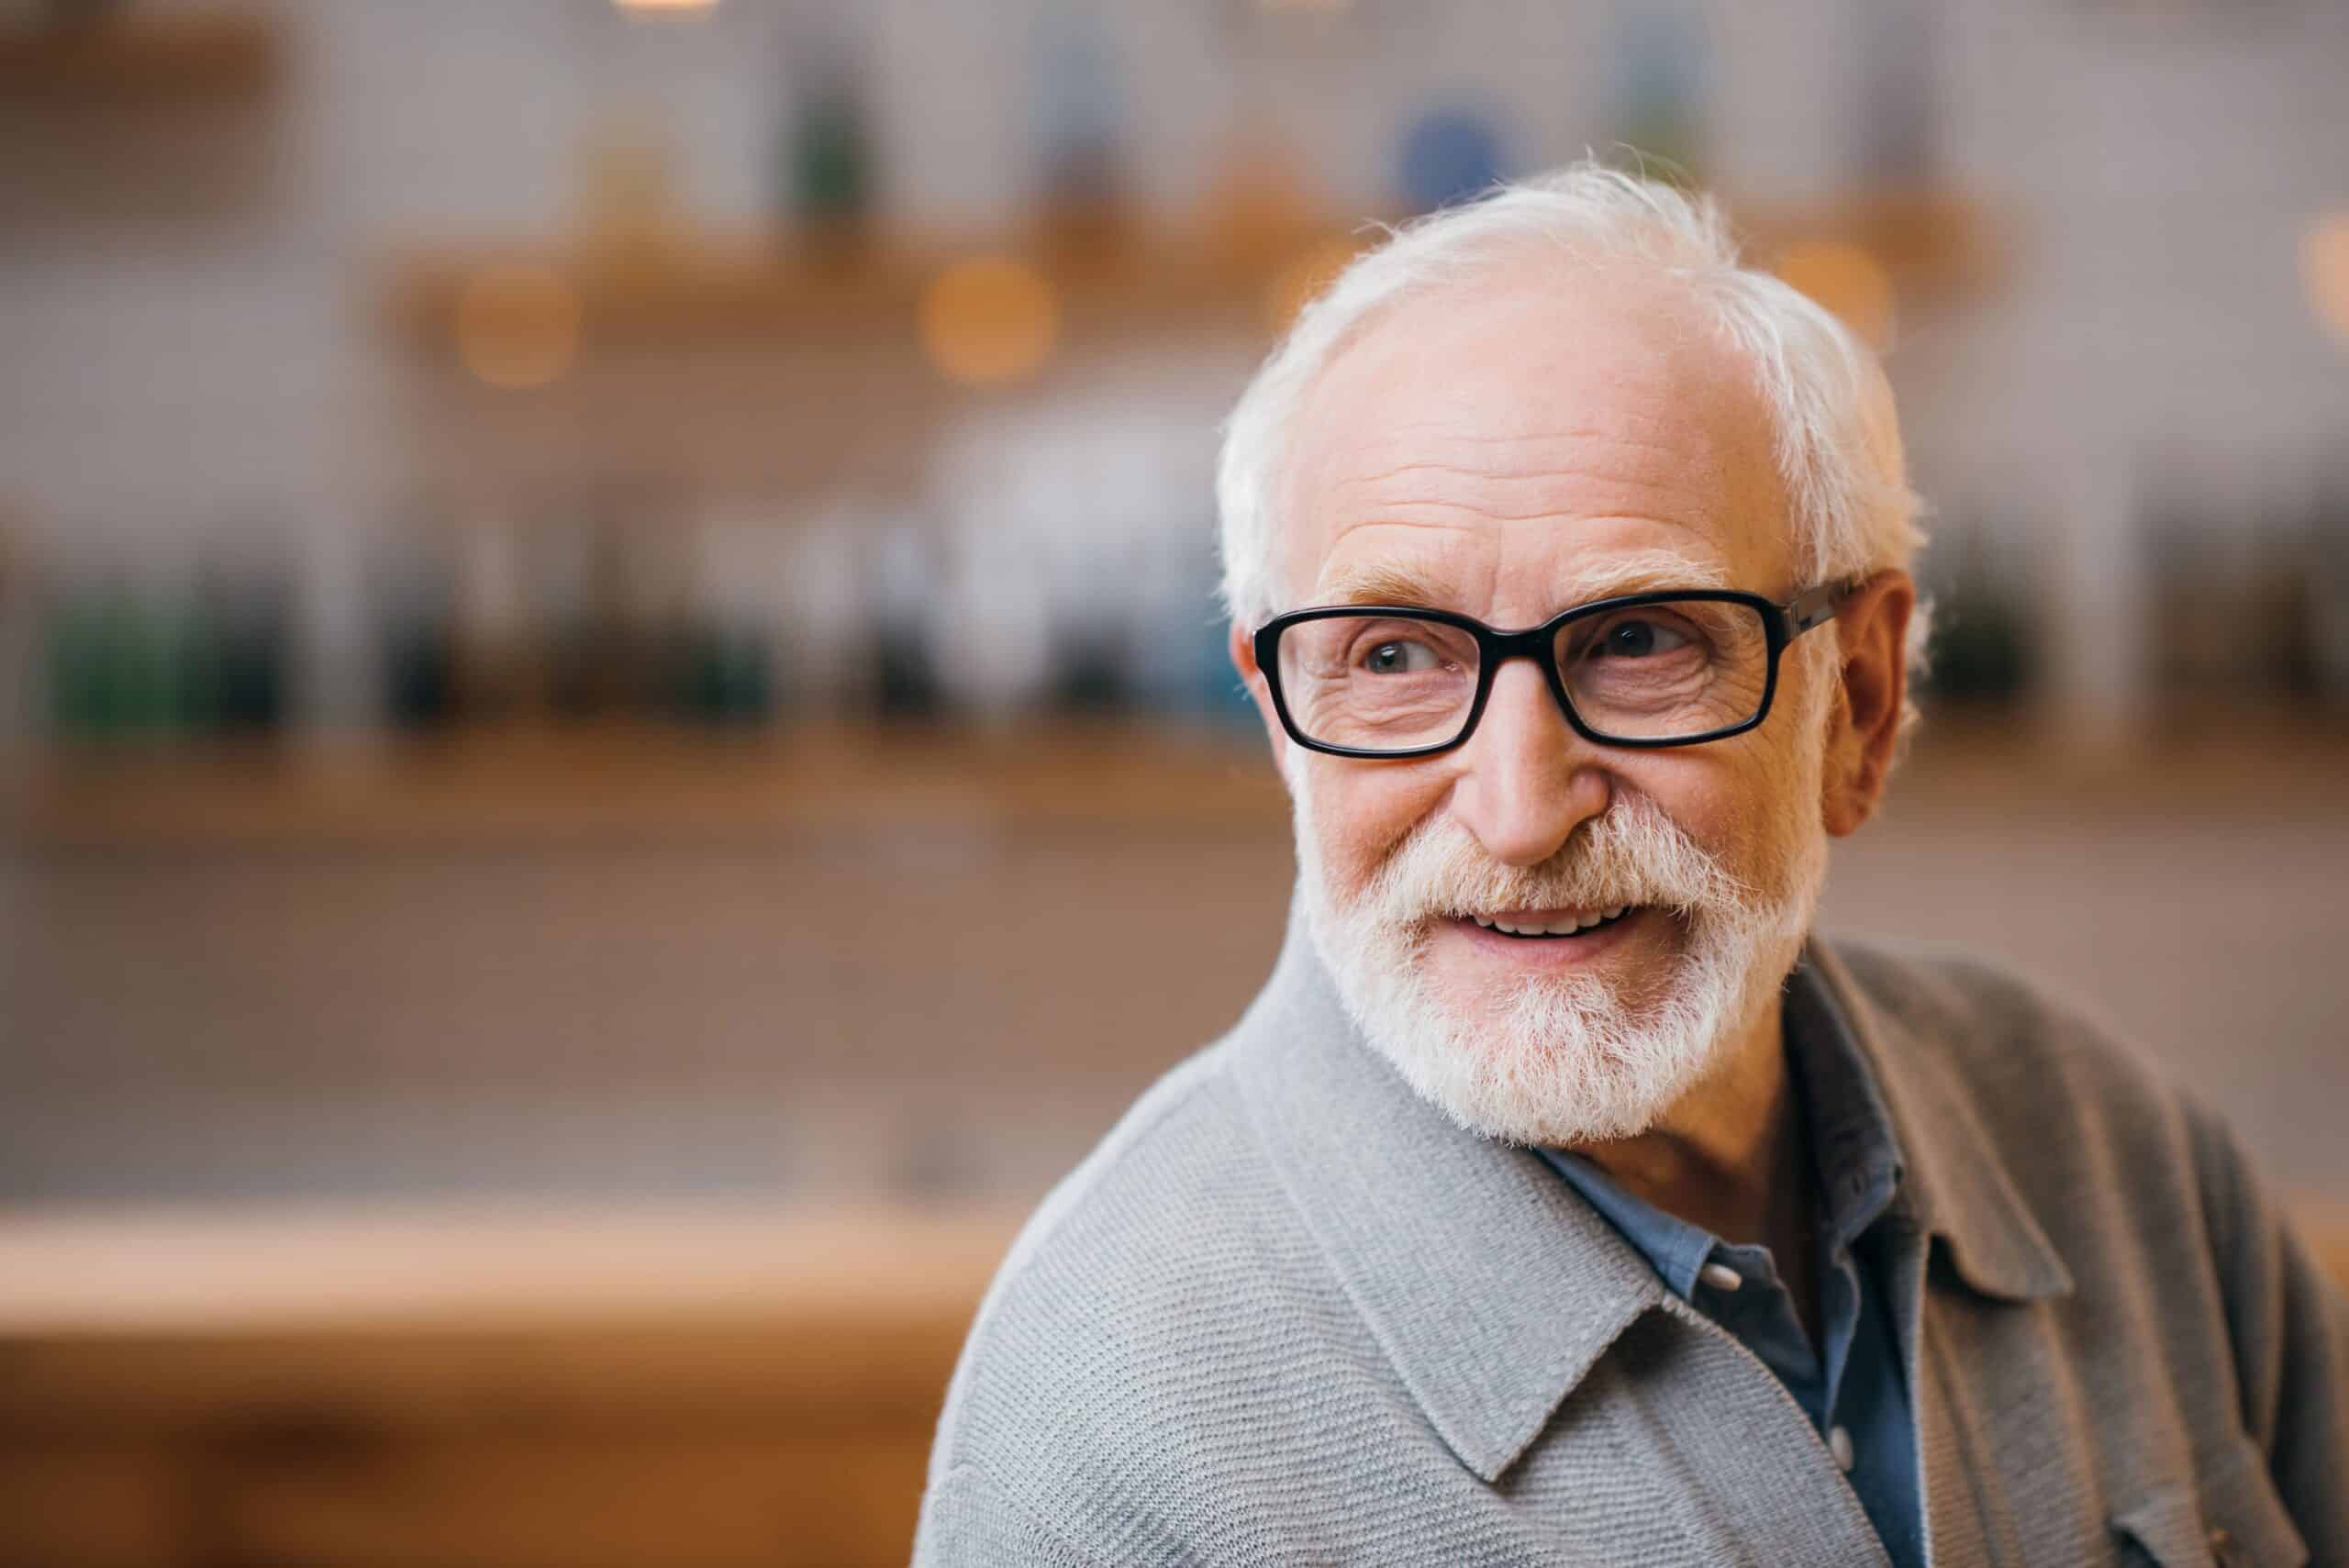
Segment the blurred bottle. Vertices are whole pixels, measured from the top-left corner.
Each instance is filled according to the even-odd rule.
[[[2029,695],[2038,673],[2039,644],[2022,565],[1998,554],[1983,518],[1952,508],[1936,530],[1935,543],[1928,558],[1928,593],[1933,606],[1934,634],[1923,685],[1926,699],[1937,706],[1954,705],[1978,709],[2009,709]]]
[[[218,552],[201,566],[184,631],[185,701],[189,728],[203,734],[255,737],[276,733],[284,724],[290,638],[290,590],[285,564],[273,553]]]
[[[1937,7],[1928,0],[1869,0],[1854,11],[1859,55],[1855,172],[1863,184],[1913,188],[1930,182],[1939,170],[1940,104]]]
[[[404,527],[371,565],[371,593],[383,654],[379,665],[384,684],[383,712],[395,728],[410,731],[435,731],[451,726],[459,715],[453,574],[441,552],[427,540],[431,537],[419,528]]]
[[[1126,105],[1107,27],[1099,13],[1060,0],[1041,16],[1033,39],[1029,95],[1042,194],[1042,228],[1048,243],[1063,256],[1080,262],[1107,259],[1130,238],[1121,177],[1119,143]]]
[[[221,722],[229,731],[272,734],[283,729],[286,717],[290,635],[287,590],[282,581],[231,595],[224,618]]]
[[[106,734],[112,727],[108,639],[109,628],[105,591],[97,580],[86,572],[70,569],[52,585],[46,611],[46,685],[51,730],[61,741],[85,741]]]
[[[882,530],[867,563],[868,644],[871,650],[871,691],[875,710],[884,718],[930,718],[942,713],[946,693],[939,679],[934,636],[941,606],[935,541],[930,531],[909,519]]]
[[[88,25],[103,19],[106,13],[122,8],[127,0],[12,0],[8,6],[0,8],[0,22],[37,25],[44,24],[62,28]]]
[[[2336,478],[2318,489],[2310,523],[2314,565],[2309,580],[2310,638],[2318,684],[2323,698],[2336,714],[2349,714],[2349,480]]]
[[[2257,694],[2303,710],[2321,690],[2315,588],[2321,574],[2321,557],[2308,515],[2295,506],[2272,509],[2252,534],[2245,610],[2253,632],[2249,639],[2254,665],[2248,675]]]
[[[834,716],[864,707],[867,697],[868,610],[862,590],[864,582],[863,559],[871,533],[872,519],[842,496],[793,519],[780,538],[774,617],[769,624],[776,659],[778,700],[813,706]]]
[[[1703,109],[1708,62],[1702,14],[1684,0],[1619,0],[1609,21],[1607,73],[1611,120],[1616,137],[1636,153],[1652,177],[1701,183],[1705,167]]]
[[[550,592],[540,621],[552,637],[547,690],[555,717],[573,720],[661,714],[672,708],[686,643],[684,589],[689,548],[664,484],[604,480],[569,505],[553,527],[542,530],[548,548],[542,581]]]
[[[786,615],[784,540],[772,520],[705,518],[695,531],[688,629],[677,702],[680,714],[691,721],[719,727],[750,727],[770,720],[778,709],[776,629]]]
[[[1397,149],[1397,186],[1408,211],[1422,213],[1472,199],[1509,174],[1509,161],[1493,112],[1479,106],[1446,106],[1424,111],[1408,128]]]
[[[450,634],[455,701],[471,721],[494,720],[526,711],[540,695],[525,585],[521,528],[500,516],[468,516],[454,526]]]
[[[74,742],[155,741],[185,733],[190,724],[191,637],[186,589],[167,552],[124,548],[113,554],[103,549],[86,551],[65,570],[49,617],[49,676],[52,725],[60,739]]]
[[[36,706],[48,674],[42,667],[41,648],[44,629],[28,541],[20,528],[18,515],[0,500],[0,764],[40,727]]]
[[[785,215],[822,256],[855,256],[867,241],[874,198],[874,160],[861,49],[843,37],[838,22],[819,26],[815,17],[803,17],[786,33],[786,71],[790,106],[779,148],[777,185]]]
[[[2243,682],[2243,593],[2240,559],[2241,522],[2227,505],[2211,505],[2185,475],[2170,473],[2157,474],[2145,487],[2154,499],[2143,532],[2153,602],[2150,624],[2158,629],[2154,658],[2155,687],[2166,699],[2163,709],[2184,726]]]

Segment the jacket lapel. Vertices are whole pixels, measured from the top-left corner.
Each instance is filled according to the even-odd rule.
[[[1831,947],[1814,940],[1808,954],[1873,1068],[1908,1162],[1898,1207],[1914,1229],[1899,1249],[1893,1307],[1907,1370],[1931,1556],[1937,1568],[2026,1562],[2025,1527],[1988,1479],[1995,1473],[1997,1435],[1976,1389],[1981,1369],[1969,1363],[1989,1318],[2015,1306],[2069,1296],[2075,1281],[2025,1203],[1987,1125],[1978,1091],[1964,1080],[1957,1044],[1915,1028],[1916,998],[1872,991]],[[1928,1251],[1938,1245],[1963,1287],[1935,1297]]]
[[[1831,944],[1813,939],[1806,955],[1829,988],[1877,1079],[1905,1157],[1904,1204],[1919,1227],[1943,1245],[1959,1276],[1976,1293],[2016,1303],[2069,1296],[2075,1283],[2008,1172],[2003,1151],[1988,1132],[1977,1091],[1965,1082],[1949,1041],[1922,1038],[1906,1022],[1900,998],[1871,995]]]
[[[1293,903],[1288,936],[1273,978],[1233,1033],[1235,1064],[1246,1103],[1287,1192],[1346,1291],[1432,1427],[1466,1467],[1491,1483],[1521,1455],[1594,1362],[1634,1320],[1663,1300],[1663,1288],[1646,1263],[1531,1152],[1466,1132],[1417,1095],[1363,1038],[1344,1010],[1311,940],[1301,906]]]

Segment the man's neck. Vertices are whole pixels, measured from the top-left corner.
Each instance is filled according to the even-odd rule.
[[[1787,1062],[1780,1012],[1774,1001],[1714,1071],[1671,1107],[1652,1129],[1635,1137],[1575,1149],[1642,1200],[1733,1243],[1768,1245],[1787,1271],[1798,1264],[1787,1249],[1807,1238],[1810,1205],[1804,1129]]]

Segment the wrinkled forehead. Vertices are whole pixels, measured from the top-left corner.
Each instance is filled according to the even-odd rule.
[[[1281,486],[1283,584],[1287,604],[1426,601],[1508,623],[1530,624],[1578,599],[1651,587],[1723,585],[1777,595],[1794,588],[1790,510],[1774,455],[1774,426],[1747,360],[1723,339],[1709,310],[1675,280],[1635,267],[1560,269],[1530,264],[1419,296],[1373,322],[1324,368],[1297,406]]]

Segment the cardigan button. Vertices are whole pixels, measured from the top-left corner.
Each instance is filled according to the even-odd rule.
[[[1830,1429],[1828,1436],[1828,1447],[1837,1465],[1847,1473],[1852,1470],[1855,1456],[1852,1440],[1845,1427],[1838,1425]]]
[[[1704,1284],[1721,1292],[1734,1292],[1740,1289],[1743,1282],[1742,1276],[1728,1265],[1718,1262],[1707,1262],[1699,1271],[1698,1277]]]

